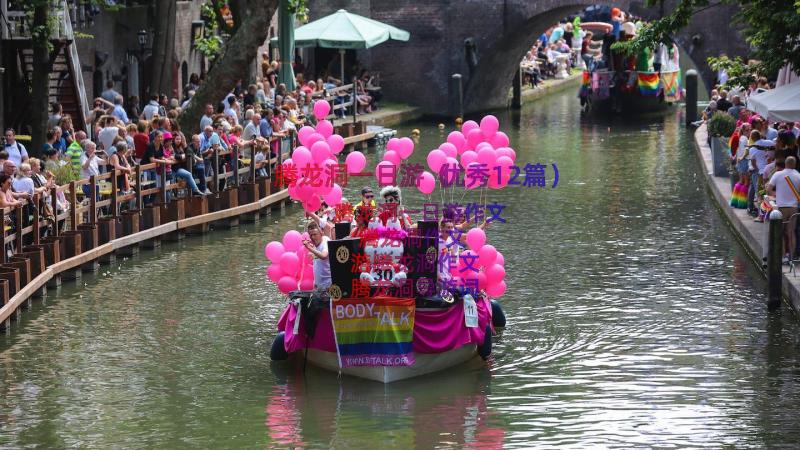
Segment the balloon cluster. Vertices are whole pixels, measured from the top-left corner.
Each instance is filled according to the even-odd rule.
[[[507,186],[516,157],[516,152],[509,146],[509,138],[505,133],[499,130],[499,121],[494,115],[487,115],[481,119],[480,124],[471,120],[464,122],[460,131],[454,131],[448,134],[447,142],[442,143],[438,148],[430,151],[426,159],[427,164],[431,171],[440,175],[444,170],[453,171],[463,171],[469,174],[488,172],[486,183],[490,189],[500,189]],[[465,189],[474,189],[483,185],[482,179],[474,182],[465,182]],[[435,186],[435,179],[434,184],[428,187],[431,192]],[[429,193],[422,190],[420,185],[420,190],[424,193]]]
[[[392,173],[397,174],[401,161],[408,159],[412,154],[414,150],[414,142],[407,136],[402,138],[391,138],[387,143],[386,150],[382,159],[377,165],[374,173],[379,185],[395,184],[395,180],[386,180],[383,174]],[[381,167],[387,167],[384,169]]]
[[[455,285],[468,288],[470,284],[466,281],[477,279],[478,288],[485,291],[490,298],[499,298],[506,292],[504,257],[494,246],[487,244],[485,232],[479,228],[474,228],[466,233],[466,239],[469,249],[464,251],[459,255],[458,264],[453,265],[450,270]],[[470,283],[474,286],[474,280]]]
[[[265,257],[272,263],[266,270],[267,277],[277,284],[278,288],[282,293],[286,294],[293,290],[312,290],[314,285],[313,265],[313,257],[302,243],[303,239],[308,239],[308,234],[291,230],[285,233],[282,242],[273,241],[267,244],[264,249]]]
[[[330,111],[330,106],[327,101],[317,100],[313,107],[314,114],[318,121],[316,127],[304,126],[298,130],[298,139],[301,145],[295,148],[290,158],[283,162],[284,173],[290,172],[293,167],[297,174],[297,179],[290,183],[288,190],[290,198],[301,202],[305,211],[310,212],[316,211],[320,208],[322,198],[330,206],[338,205],[342,199],[342,188],[331,180],[339,163],[337,157],[345,147],[345,141],[343,137],[333,133],[334,129],[332,123],[325,119]],[[348,174],[360,173],[366,165],[366,158],[361,152],[355,151],[347,155],[345,163]]]

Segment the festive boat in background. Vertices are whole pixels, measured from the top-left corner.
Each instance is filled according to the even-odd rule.
[[[661,70],[640,70],[635,56],[624,56],[611,50],[611,45],[616,39],[611,34],[614,27],[611,23],[597,22],[581,23],[581,29],[593,32],[593,37],[603,41],[601,62],[594,67],[588,68],[581,62],[580,66],[584,69],[579,94],[583,111],[589,113],[611,113],[628,115],[657,112],[668,110],[671,105],[681,100],[683,95],[679,59],[679,52],[675,44],[660,46],[658,55],[652,64],[646,64],[648,69],[656,68]],[[635,36],[636,28],[633,23],[627,22],[620,25],[621,33]]]
[[[494,330],[505,326],[505,315],[496,299],[506,293],[504,256],[486,241],[483,225],[470,229],[469,221],[459,222],[465,233],[454,240],[439,232],[438,220],[419,221],[414,228],[403,211],[399,189],[393,187],[401,161],[411,156],[415,144],[407,137],[388,141],[387,149],[374,171],[379,185],[385,187],[380,196],[395,197],[396,204],[387,200],[382,211],[357,230],[358,237],[349,238],[349,221],[335,223],[336,238],[322,247],[322,236],[312,227],[313,239],[294,230],[288,231],[281,242],[272,241],[263,250],[271,262],[266,275],[290,299],[278,323],[270,354],[272,360],[300,359],[329,370],[386,383],[443,370],[473,360],[481,362],[490,356]],[[489,190],[507,187],[516,155],[494,116],[485,116],[479,124],[470,120],[448,135],[448,141],[428,153],[427,162],[444,190],[473,189],[484,200]],[[301,145],[281,167],[287,172],[294,167],[321,166],[316,183],[304,173],[291,179],[289,197],[300,202],[308,213],[319,211],[322,199],[330,206],[343,205],[341,185],[334,181],[338,155],[344,147],[344,140],[331,132],[333,128],[325,119],[331,106],[324,102],[316,102],[313,110],[319,121],[316,128],[304,127],[297,132]],[[464,183],[445,182],[447,173],[458,173],[477,164],[486,164],[494,175],[477,186],[464,175]],[[316,290],[311,255],[321,256],[321,248],[327,248],[331,287]],[[347,174],[360,174],[367,161],[361,152],[350,152],[344,162]],[[427,196],[437,187],[436,178],[426,170],[417,176],[416,187]],[[449,230],[455,225],[452,216],[444,222]],[[327,267],[318,265],[318,274]]]

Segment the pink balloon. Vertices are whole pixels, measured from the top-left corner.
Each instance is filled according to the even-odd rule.
[[[311,291],[314,287],[314,283],[313,274],[309,274],[311,275],[304,275],[304,277],[300,282],[300,290],[307,291]]]
[[[395,165],[395,166],[399,166],[401,162],[401,157],[396,151],[392,150],[387,150],[384,155],[383,159],[384,161],[388,161]]]
[[[477,162],[473,162],[468,166],[466,167],[464,175],[464,185],[465,189],[470,190],[482,187],[487,180],[479,175],[482,172],[480,164]],[[491,178],[492,174],[490,171],[487,177]]]
[[[436,149],[432,151],[431,150],[426,159],[429,167],[433,172],[438,173],[440,170],[442,165],[446,162],[447,156],[442,150]]]
[[[396,180],[397,170],[397,166],[389,161],[382,161],[377,164],[374,174],[379,186],[394,185]]]
[[[502,296],[505,292],[507,288],[506,282],[502,281],[493,285],[487,286],[486,291],[489,296],[494,298],[498,298]]]
[[[416,181],[417,187],[422,194],[430,195],[434,191],[436,183],[434,176],[430,173],[424,170],[419,176]]]
[[[483,148],[477,154],[477,162],[481,164],[485,164],[488,169],[491,170],[495,164],[496,159],[496,155],[493,149]]]
[[[325,136],[324,138],[321,134],[314,132],[316,133],[314,133],[307,137],[305,145],[306,147],[310,148],[312,147],[314,143],[321,141],[325,141]]]
[[[350,174],[354,174],[359,173],[363,170],[366,164],[366,159],[362,152],[355,151],[348,154],[345,161],[345,164],[347,168],[347,172]]]
[[[317,195],[312,195],[303,203],[303,207],[305,211],[310,213],[315,212],[320,209],[321,203],[321,198]]]
[[[486,236],[483,230],[479,228],[473,228],[467,232],[466,240],[468,245],[472,249],[480,249],[484,245],[486,240]]]
[[[317,124],[315,129],[317,133],[318,133],[327,139],[329,137],[333,134],[334,128],[330,121],[324,120],[320,120]]]
[[[292,154],[292,160],[299,171],[307,167],[313,160],[311,151],[306,148],[306,147],[296,147]]]
[[[509,157],[512,161],[512,162],[516,160],[516,154],[514,150],[508,147],[500,147],[495,150],[497,157],[505,156]]]
[[[265,257],[271,261],[272,263],[276,263],[279,259],[281,255],[286,251],[282,243],[276,241],[272,241],[265,246]]]
[[[503,131],[498,131],[490,140],[491,145],[495,148],[508,147],[510,141],[507,135]]]
[[[451,157],[447,156],[445,164],[446,164],[451,168],[452,168],[456,169],[460,167],[458,160],[454,157]]]
[[[472,129],[467,135],[467,140],[466,149],[475,149],[479,143],[483,141],[483,136],[482,132],[478,129]]]
[[[461,128],[461,132],[464,136],[468,136],[469,132],[474,129],[478,129],[479,127],[478,123],[472,120],[468,120],[463,123]]]
[[[296,200],[300,200],[299,195],[297,191],[298,188],[295,182],[293,182],[288,186],[287,190],[289,195],[291,199]]]
[[[327,143],[332,153],[337,155],[343,150],[345,146],[345,142],[343,137],[337,134],[333,134],[327,138]]]
[[[295,278],[288,276],[284,276],[278,280],[277,284],[279,289],[282,293],[287,294],[292,291],[297,289],[297,282]]]
[[[325,195],[324,198],[325,202],[330,206],[334,206],[338,205],[341,201],[342,197],[342,189],[338,184],[334,184],[330,192]]]
[[[477,153],[481,150],[485,148],[492,150],[494,150],[494,148],[490,143],[486,142],[479,142],[475,147],[474,151]]]
[[[317,100],[314,104],[313,109],[314,115],[317,120],[322,120],[326,118],[330,112],[331,108],[330,104],[324,100]]]
[[[449,133],[447,138],[447,142],[452,144],[456,147],[459,152],[462,152],[466,143],[466,139],[464,135],[461,131],[454,131]]]
[[[298,139],[302,145],[306,145],[306,140],[307,142],[308,137],[315,133],[315,129],[310,126],[304,126],[298,130]]]
[[[400,146],[400,138],[390,138],[386,145],[386,149],[389,150],[398,150]]]
[[[496,158],[495,165],[501,167],[510,169],[513,165],[513,161],[507,156],[500,156]]]
[[[458,150],[456,146],[448,142],[447,142],[440,144],[439,149],[441,150],[449,157],[456,157],[458,154]]]
[[[308,178],[302,177],[297,180],[297,186],[295,190],[296,194],[296,199],[302,201],[300,202],[305,202],[309,197],[313,195],[315,190]]]
[[[477,161],[477,153],[473,151],[469,150],[464,152],[461,156],[461,161],[460,159],[461,164],[463,167],[467,167],[472,163]]]
[[[505,262],[502,253],[498,251],[496,257],[495,262],[493,263],[503,266]]]
[[[312,145],[310,150],[313,158],[313,161],[320,164],[331,156],[330,148],[325,140],[316,142]]]
[[[490,286],[493,282],[495,283],[504,279],[505,275],[505,271],[504,267],[499,264],[494,264],[486,268],[487,277],[490,282]]]
[[[498,132],[499,128],[499,121],[495,116],[491,115],[487,115],[482,118],[480,124],[480,128],[483,133],[485,137],[490,138],[494,136]]]
[[[285,275],[278,264],[272,264],[267,269],[267,275],[270,280],[276,283]]]
[[[300,266],[300,260],[295,252],[285,252],[280,258],[279,263],[281,270],[288,275],[292,276],[299,270]]]
[[[298,231],[294,230],[290,230],[285,233],[282,242],[284,247],[287,252],[295,252],[301,247],[302,243],[302,235]]]
[[[478,252],[480,266],[488,267],[492,265],[496,259],[497,255],[496,247],[487,244],[482,246]]]
[[[412,155],[414,148],[414,141],[407,137],[403,137],[405,138],[401,138],[397,149],[395,150],[402,159],[406,159]]]

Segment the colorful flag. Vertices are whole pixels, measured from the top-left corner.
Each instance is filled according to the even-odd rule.
[[[657,96],[659,92],[660,82],[659,73],[637,72],[637,82],[641,96]]]
[[[680,83],[680,71],[674,72],[661,72],[661,80],[664,91],[664,100],[671,103],[679,101],[681,96]]]
[[[342,299],[331,302],[330,312],[336,340],[340,367],[367,366],[409,366],[415,364],[412,349],[415,309],[415,298],[378,297],[361,299]]]
[[[598,71],[593,73],[592,84],[592,89],[595,93],[596,98],[599,100],[607,99],[610,95],[610,87],[611,73],[606,71]]]
[[[592,81],[590,72],[584,70],[583,74],[582,83],[580,88],[579,97],[588,97],[591,92],[591,81]]]

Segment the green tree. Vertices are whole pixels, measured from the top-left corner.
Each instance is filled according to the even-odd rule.
[[[258,47],[262,45],[267,37],[270,21],[278,6],[278,0],[243,0],[230,4],[234,19],[234,27],[229,28],[237,30],[224,43],[220,53],[207,75],[206,80],[199,88],[189,106],[179,118],[181,128],[190,132],[198,131],[199,120],[202,115],[205,104],[210,103],[215,105],[229,93],[239,79],[245,78],[249,71],[251,63],[255,58]]]
[[[740,10],[731,18],[733,24],[743,27],[743,32],[746,40],[753,50],[750,57],[755,60],[751,65],[741,59],[710,58],[709,63],[714,69],[725,68],[731,76],[728,85],[744,87],[757,76],[772,76],[787,63],[791,63],[796,73],[800,74],[800,0],[724,0],[713,2],[706,0],[679,0],[672,12],[644,26],[634,39],[626,42],[615,43],[613,48],[628,54],[638,53],[644,47],[655,47],[659,42],[667,41],[672,34],[687,26],[692,17],[699,12],[722,3],[738,5]],[[663,3],[663,0],[646,0],[647,7]]]

